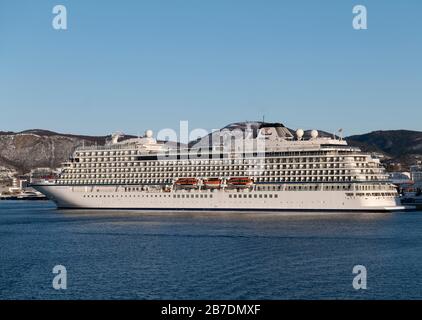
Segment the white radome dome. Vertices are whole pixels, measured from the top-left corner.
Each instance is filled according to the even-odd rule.
[[[145,132],[145,136],[148,138],[152,138],[153,136],[153,131],[149,129],[150,130],[146,130]]]
[[[304,135],[304,130],[302,129],[297,129],[296,131],[296,135],[298,139],[301,139]]]
[[[315,139],[318,137],[319,133],[317,130],[312,130],[311,132],[311,136],[314,140]]]

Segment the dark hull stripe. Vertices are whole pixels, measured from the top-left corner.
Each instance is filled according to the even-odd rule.
[[[399,210],[373,209],[329,209],[286,209],[250,208],[132,208],[118,207],[114,208],[110,207],[101,207],[97,208],[87,207],[58,207],[58,209],[69,210],[126,210],[149,211],[213,211],[223,211],[254,212],[254,211],[261,212],[318,212],[322,213],[343,212],[380,212],[401,211]]]

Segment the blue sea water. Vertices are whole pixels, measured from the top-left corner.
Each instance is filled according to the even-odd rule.
[[[1,201],[0,206],[0,299],[422,299],[422,212],[342,216],[338,215],[320,216],[281,216],[276,214],[248,213],[192,213],[109,211],[59,211],[49,202],[18,202]],[[67,271],[67,290],[56,291],[51,282],[55,276],[52,272],[54,265],[64,265]],[[351,284],[355,275],[351,272],[355,265],[365,265],[367,272],[367,289],[355,290]]]

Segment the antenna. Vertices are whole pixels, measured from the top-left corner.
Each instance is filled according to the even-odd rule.
[[[262,118],[262,122],[265,123],[265,115],[263,115]]]
[[[340,141],[343,140],[343,134],[342,136],[343,130],[341,127],[339,130],[338,128],[339,138],[340,136]]]

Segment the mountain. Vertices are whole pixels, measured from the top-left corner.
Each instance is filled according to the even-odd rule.
[[[73,149],[83,144],[87,145],[104,144],[107,137],[83,136],[67,134],[62,134],[49,131],[35,129],[37,130],[28,130],[16,133],[12,132],[0,132],[0,166],[14,169],[20,173],[25,173],[36,167],[49,167],[54,168],[60,165],[69,156]]]
[[[422,160],[422,132],[405,130],[390,130],[388,131],[374,131],[366,134],[350,136],[346,138],[349,144],[360,147],[363,151],[376,152],[383,154],[386,157],[385,162],[388,164],[400,164],[403,170],[408,169],[408,166]]]
[[[422,132],[405,130],[392,130],[388,131],[376,131],[365,134],[349,136],[345,138],[349,145],[358,147],[365,152],[375,153],[382,158],[388,170],[408,170],[410,166],[422,160]],[[283,125],[279,123],[267,123],[256,121],[258,122],[246,122],[232,123],[221,129],[221,131],[227,130],[232,131],[236,130],[242,132],[250,129],[254,137],[261,126],[274,126]],[[197,146],[197,147],[209,145],[211,141],[217,144],[220,140],[221,132],[217,131],[191,142],[189,146]],[[319,129],[319,137],[338,137],[333,134]],[[310,138],[311,134],[311,130],[305,130],[304,135],[305,139]],[[295,135],[295,129],[287,128],[294,137]]]
[[[94,136],[67,134],[58,133],[46,130],[33,129],[20,132],[6,132],[0,131],[0,168],[16,171],[20,173],[28,173],[32,168],[47,167],[54,168],[59,167],[62,162],[66,160],[76,147],[84,145],[104,145],[111,136]],[[390,131],[376,131],[360,135],[355,135],[345,138],[350,145],[357,146],[368,152],[375,152],[384,156],[384,162],[388,165],[400,163],[399,170],[406,170],[408,166],[422,160],[422,131],[392,130]],[[228,125],[222,129],[231,130],[244,130],[249,127],[256,132],[261,125],[272,125],[268,123],[256,122],[241,122]],[[218,135],[218,132],[204,137],[190,143],[190,145],[201,145],[207,143],[212,135]],[[320,136],[332,136],[332,134],[319,130]],[[305,138],[311,134],[308,129],[305,133]],[[122,138],[125,139],[134,137],[129,135]],[[295,130],[288,129],[293,135]]]

